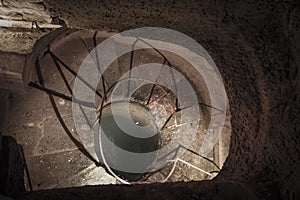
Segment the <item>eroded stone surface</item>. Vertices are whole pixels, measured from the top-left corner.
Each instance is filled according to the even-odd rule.
[[[225,84],[231,109],[232,132],[230,153],[220,174],[216,179],[235,180],[254,183],[256,190],[263,198],[272,199],[279,198],[290,199],[294,197],[299,197],[299,148],[299,60],[299,8],[296,1],[282,2],[267,1],[263,2],[252,1],[242,2],[218,2],[214,1],[200,2],[147,2],[133,3],[113,1],[89,1],[71,1],[49,0],[44,2],[51,15],[62,17],[70,27],[94,29],[103,29],[107,27],[111,29],[125,30],[136,27],[153,26],[172,28],[185,33],[194,38],[208,50],[218,66]],[[77,191],[82,196],[90,194],[97,198],[101,195],[113,198],[125,197],[129,198],[140,194],[143,199],[146,194],[152,194],[151,198],[156,195],[160,198],[178,196],[184,198],[186,194],[190,198],[201,199],[203,195],[199,191],[203,187],[204,194],[207,188],[203,185],[215,184],[211,182],[153,186],[153,185],[117,188],[108,187],[105,193],[103,188],[82,188]],[[75,192],[71,189],[52,193],[42,192],[34,194],[28,199],[41,195],[45,198],[60,198],[63,192],[66,198],[74,199],[74,193],[67,195],[66,192]],[[226,190],[239,193],[239,188],[230,187]],[[238,199],[245,199],[246,192]],[[217,196],[217,189],[213,187],[215,192],[211,193]]]
[[[153,26],[171,28],[185,33],[194,38],[208,50],[219,68],[225,84],[229,100],[232,117],[232,132],[230,153],[220,174],[217,179],[248,181],[263,184],[257,189],[269,198],[272,188],[268,185],[269,181],[281,188],[281,197],[287,199],[298,196],[300,160],[297,156],[299,152],[299,98],[299,41],[299,9],[295,1],[282,3],[268,2],[186,2],[151,3],[147,2],[133,3],[121,2],[96,2],[92,1],[88,4],[82,0],[71,4],[57,0],[44,3],[52,14],[60,14],[70,27],[95,28],[101,28],[108,27],[112,29],[125,30],[136,27]],[[84,13],[88,10],[88,14]]]
[[[62,25],[52,24],[52,18],[41,1],[31,1],[27,0],[21,1],[17,0],[9,1],[2,0],[0,6],[0,38],[1,42],[0,46],[1,56],[2,57],[0,65],[1,70],[0,73],[0,88],[8,90],[17,93],[24,93],[24,88],[27,83],[25,83],[30,73],[26,70],[24,70],[26,63],[24,58],[31,53],[36,42],[43,36],[49,33],[51,29],[60,28]],[[12,53],[10,58],[8,53]],[[18,56],[23,58],[15,58]],[[6,61],[6,65],[2,63]],[[3,59],[4,56],[8,59]]]

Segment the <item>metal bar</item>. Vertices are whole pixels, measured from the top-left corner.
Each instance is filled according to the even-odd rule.
[[[203,121],[201,120],[203,119],[196,119],[198,120],[194,120],[179,124],[180,125],[173,125],[165,127],[165,128],[170,129],[179,127],[183,125],[189,124],[193,122]]]
[[[160,130],[161,132],[163,130],[172,117],[175,113],[175,112],[171,114],[167,119]]]
[[[177,158],[174,162],[174,163],[170,172],[167,177],[163,180],[162,179],[161,183],[164,183],[171,177],[175,170],[177,162],[178,162]]]
[[[177,160],[193,168],[206,174],[210,176],[214,176],[212,174],[200,168],[185,161],[179,158],[177,158]]]
[[[92,108],[95,108],[95,105],[93,103],[89,102],[82,101],[77,99],[73,97],[73,98],[69,96],[67,96],[63,94],[50,89],[44,87],[37,84],[33,82],[29,82],[29,84],[28,85],[35,88],[45,92],[50,95],[50,94],[61,98],[66,100],[72,102],[72,101],[81,105]]]
[[[154,85],[152,86],[150,94],[146,104],[147,106],[150,102],[150,100],[152,96],[154,89],[156,85],[157,84],[152,84]],[[166,59],[164,59],[164,63],[163,61],[162,66],[159,74],[156,78],[156,79],[155,83],[157,82],[158,78],[162,71],[163,67],[166,62]]]
[[[86,157],[92,161],[98,166],[102,165],[95,159],[93,157],[85,148],[72,134],[69,130],[62,117],[55,102],[54,97],[51,93],[48,93],[49,98],[53,108],[55,112],[58,119],[66,133],[74,144],[77,146],[78,150],[82,152]],[[45,87],[43,79],[43,76],[41,72],[41,68],[39,60],[39,55],[35,63],[35,66],[39,82],[42,88],[46,88]]]
[[[104,155],[102,144],[102,138],[101,129],[100,127],[99,132],[94,133],[94,140],[95,144],[94,147],[96,148],[98,145],[100,151],[101,157],[105,166],[109,173],[122,183],[130,185],[130,183],[122,179],[113,172],[113,171],[107,163],[107,162]],[[101,125],[102,109],[104,104],[104,100],[103,99],[100,106],[99,115],[99,116],[95,123],[96,125],[97,121],[99,122],[99,126]],[[98,152],[97,148],[96,150],[95,148],[95,152]]]
[[[220,170],[220,167],[212,160],[196,152],[195,151],[181,145],[179,147],[183,148],[192,153],[210,162],[219,170]]]
[[[151,98],[154,91],[154,89],[156,85],[154,83],[151,89],[150,94],[147,101],[146,105],[149,105],[150,101]]]
[[[156,48],[144,40],[140,38],[138,38],[138,39],[149,46],[162,56],[166,61],[167,59],[167,61],[171,66],[171,64],[164,54],[162,53]]]
[[[174,86],[175,94],[175,111],[178,111],[179,109],[178,100],[177,95],[178,91],[177,93],[177,87],[175,79],[175,76],[173,71],[170,67],[170,70]],[[172,65],[170,63],[167,64]]]
[[[24,153],[23,148],[24,147],[20,146],[21,153],[24,160],[25,168],[25,170],[29,186],[30,192],[31,192],[33,191],[32,182],[31,180],[29,171],[28,166],[26,160],[25,154]]]
[[[127,98],[129,96],[130,86],[131,79],[130,81],[131,77],[131,71],[133,67],[134,50],[134,47],[136,43],[137,43],[139,39],[135,39],[137,40],[132,44],[131,56],[129,68],[129,76],[128,74],[129,78],[128,83]]]
[[[95,31],[94,35],[93,36],[93,41],[95,54],[96,58],[96,62],[98,70],[101,76],[102,85],[104,93],[103,99],[106,99],[106,95],[105,80],[103,75],[101,71],[100,61],[98,53],[97,44],[97,37],[96,39],[98,31]]]
[[[65,68],[73,75],[83,82],[85,85],[93,91],[95,91],[96,94],[101,98],[103,98],[99,91],[97,91],[97,89],[92,87],[92,86],[79,75],[72,69],[68,66],[59,58],[53,53],[50,51],[45,52],[48,53],[60,63]]]
[[[160,52],[157,48],[153,47],[152,45],[140,38],[138,39],[152,48],[164,58],[172,69],[172,65],[171,63],[164,54]],[[173,71],[171,70],[172,77],[175,89],[176,97],[175,102],[176,110],[180,109],[179,108],[179,104],[177,96],[177,87],[175,83],[175,79]]]
[[[69,84],[67,79],[62,70],[59,63],[58,64],[57,60],[52,57],[52,59],[55,65],[58,70],[58,71],[64,82],[70,93],[73,97],[74,99],[75,97],[75,95],[74,97],[73,92]],[[80,109],[83,114],[86,121],[89,125],[90,129],[91,128],[91,124],[86,115],[86,114],[83,109],[81,104],[78,104]],[[48,48],[50,48],[49,45]],[[50,49],[47,50],[50,51]]]
[[[73,93],[71,88],[61,68],[59,64],[56,59],[52,56],[51,57],[57,69],[65,84],[65,85],[69,91],[72,96],[73,96]],[[50,51],[50,46],[48,46],[48,51]]]
[[[87,44],[82,37],[79,36],[79,38],[87,50],[89,54],[90,52]]]

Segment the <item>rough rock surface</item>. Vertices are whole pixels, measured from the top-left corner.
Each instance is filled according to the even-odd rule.
[[[44,6],[42,1],[16,0],[2,0],[0,3],[0,58],[1,59],[0,66],[0,89],[4,89],[16,93],[24,93],[24,86],[28,80],[27,80],[29,72],[25,69],[26,61],[25,57],[31,53],[36,42],[43,36],[51,32],[52,29],[61,27],[61,25],[55,23]]]
[[[222,74],[230,103],[232,127],[231,149],[227,160],[217,180],[234,180],[256,184],[258,193],[262,193],[269,199],[271,194],[271,188],[280,189],[281,198],[287,199],[299,197],[299,170],[300,166],[299,151],[300,147],[299,142],[299,88],[300,12],[299,5],[294,1],[281,2],[274,1],[258,2],[254,1],[242,2],[229,1],[225,2],[208,1],[204,2],[193,1],[189,2],[173,2],[165,1],[157,3],[151,2],[130,3],[128,2],[106,1],[99,3],[95,1],[75,1],[71,3],[60,1],[47,1],[45,4],[50,13],[65,20],[70,27],[91,28],[106,28],[124,30],[137,27],[152,26],[171,28],[187,34],[195,39],[206,48],[213,58]]]
[[[134,27],[153,26],[169,28],[185,33],[198,41],[208,51],[219,68],[225,84],[230,105],[232,130],[231,145],[229,155],[220,174],[212,182],[204,183],[180,183],[160,185],[141,185],[128,188],[126,186],[72,189],[66,190],[65,197],[83,198],[92,193],[100,192],[103,197],[117,198],[125,193],[127,198],[144,195],[161,196],[171,199],[171,196],[186,198],[204,199],[200,196],[193,197],[188,195],[208,191],[217,180],[228,181],[236,181],[253,185],[253,189],[258,197],[266,199],[299,199],[300,161],[299,155],[300,147],[300,132],[299,121],[300,100],[299,93],[300,83],[299,79],[300,51],[300,11],[299,4],[295,1],[266,1],[262,2],[252,1],[243,2],[229,1],[225,2],[209,1],[168,1],[156,2],[146,1],[137,3],[113,1],[74,1],[46,0],[44,4],[51,15],[63,19],[70,28],[127,30]],[[26,197],[32,200],[39,195],[44,197],[58,194],[56,190],[33,193]],[[238,189],[233,185],[228,185],[228,191],[232,191],[238,195]],[[209,199],[217,199],[217,189]],[[154,187],[158,187],[157,193],[150,191]]]

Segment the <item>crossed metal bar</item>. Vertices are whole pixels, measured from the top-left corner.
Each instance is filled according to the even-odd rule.
[[[105,101],[115,86],[122,81],[128,80],[128,94],[129,96],[130,84],[130,79],[139,77],[131,77],[131,69],[133,68],[134,50],[136,44],[140,41],[148,45],[162,56],[164,60],[161,69],[162,70],[164,65],[168,64],[170,67],[172,66],[170,62],[162,52],[152,46],[141,38],[137,38],[132,47],[129,71],[129,77],[122,80],[117,81],[107,88],[105,82],[106,82],[100,67],[99,53],[97,48],[97,30],[93,36],[93,43],[95,51],[97,68],[102,76],[101,76],[103,92],[102,94],[95,88],[94,88],[85,80],[72,69],[61,59],[52,52],[49,44],[45,52],[44,56],[49,54],[68,90],[71,96],[66,95],[45,87],[43,76],[41,71],[40,60],[40,56],[39,54],[36,60],[35,67],[37,74],[39,84],[32,82],[29,83],[30,86],[45,92],[49,95],[50,100],[57,117],[68,136],[81,152],[98,166],[104,166],[108,172],[121,182],[127,184],[131,184],[127,181],[122,179],[114,173],[107,163],[102,149],[101,134],[99,136],[100,150],[104,165],[98,162],[85,148],[81,142],[76,139],[68,129],[55,103],[54,96],[59,97],[68,101],[74,102],[78,104],[85,117],[85,120],[89,123],[90,128],[94,127],[97,123],[101,124],[102,109]],[[69,84],[61,68],[63,67],[85,84],[91,90],[95,91],[96,95],[102,99],[100,106],[97,109],[97,119],[92,125],[89,121],[82,107],[83,106],[92,108],[96,108],[95,104],[91,102],[81,101],[75,97]],[[177,163],[181,162],[207,175],[212,176],[212,172],[208,172],[181,159],[179,158],[173,160],[168,161],[173,162],[173,166],[170,172],[165,179],[160,182],[166,182],[170,178],[174,171]],[[174,115],[176,113],[189,107],[180,108],[177,96],[177,89],[173,71],[171,70],[172,79],[175,90],[175,110],[166,120],[160,130],[161,131],[166,128],[168,123]],[[162,89],[167,93],[160,85],[153,84],[149,95],[145,105],[148,106],[151,102],[155,87]],[[185,147],[181,146],[176,151],[180,148],[184,148],[194,154],[214,164],[219,172],[220,168],[213,161]],[[222,112],[222,110],[200,102],[199,105],[210,107]],[[86,48],[89,49],[84,40],[80,38]],[[156,80],[159,78],[159,75]]]

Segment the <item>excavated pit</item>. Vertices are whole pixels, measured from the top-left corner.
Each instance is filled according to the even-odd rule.
[[[127,92],[127,82],[116,85],[117,81],[129,70],[130,64],[132,68],[149,63],[158,63],[163,64],[164,58],[155,49],[135,50],[133,56],[129,53],[123,55],[111,64],[103,76],[106,83],[106,88],[120,88],[114,95],[115,100],[111,103],[112,93],[107,94],[107,99],[101,112],[100,125],[104,133],[101,137],[106,137],[117,147],[137,153],[153,152],[164,147],[183,130],[187,133],[196,130],[197,134],[194,142],[189,146],[184,146],[178,150],[186,152],[179,158],[184,161],[174,163],[175,155],[171,154],[162,168],[150,169],[154,164],[154,160],[159,158],[154,155],[138,163],[127,159],[116,151],[114,146],[104,143],[101,149],[108,165],[97,166],[97,161],[101,159],[99,148],[93,137],[93,121],[84,121],[75,127],[71,102],[63,97],[51,94],[59,93],[69,97],[74,86],[75,77],[72,72],[76,73],[91,50],[95,47],[94,40],[99,43],[115,33],[104,32],[98,32],[95,40],[95,32],[86,30],[66,30],[42,50],[34,62],[35,68],[33,75],[30,92],[25,98],[16,96],[12,108],[12,113],[17,109],[18,113],[10,119],[9,130],[15,133],[14,137],[23,146],[27,163],[29,174],[25,174],[25,184],[28,191],[31,186],[34,190],[73,187],[100,184],[112,184],[121,183],[116,176],[104,170],[110,168],[125,181],[140,183],[173,182],[199,180],[208,180],[217,175],[228,154],[230,141],[230,113],[227,107],[226,127],[218,129],[223,136],[206,157],[197,153],[204,140],[210,118],[209,95],[203,80],[199,77],[194,76],[195,72],[192,66],[182,58],[167,52],[162,52],[176,70],[184,75],[195,90],[200,107],[198,111],[192,103],[187,110],[188,114],[182,119],[175,94],[164,86],[153,84],[145,84],[134,91],[129,101],[120,99],[120,95]],[[131,115],[121,119],[129,132],[138,132],[135,127],[143,126],[144,122],[152,127],[143,134],[149,134],[149,138],[137,139],[122,132],[112,118],[111,105],[117,106],[117,116],[122,116],[125,111],[121,103],[130,103]],[[162,70],[158,77],[168,84],[182,84],[181,78],[172,77],[169,70]],[[135,166],[140,164],[141,173],[130,173],[112,168],[118,164]],[[95,95],[96,109],[101,105],[102,99]],[[100,80],[97,91],[103,95],[103,87]],[[46,38],[37,45],[44,45]],[[137,124],[129,124],[132,118]],[[43,86],[38,91],[37,85]],[[184,103],[189,106],[189,101]],[[134,86],[134,80],[130,83]],[[43,88],[48,89],[48,93]],[[84,135],[78,133],[84,132]]]
[[[50,15],[64,20],[68,27],[86,29],[126,30],[138,27],[151,26],[172,28],[187,34],[202,44],[212,57],[219,69],[225,85],[231,114],[227,120],[231,122],[231,137],[229,154],[218,176],[211,181],[205,181],[184,183],[180,182],[163,184],[142,184],[131,187],[119,185],[115,186],[90,186],[65,189],[65,187],[80,186],[93,184],[89,181],[81,182],[86,177],[74,169],[78,166],[76,160],[85,160],[80,152],[61,152],[54,148],[56,143],[75,151],[75,146],[65,138],[49,103],[48,96],[40,91],[29,89],[26,97],[15,96],[10,113],[8,128],[4,134],[14,136],[27,152],[27,162],[35,163],[31,173],[38,172],[41,176],[31,180],[37,183],[34,189],[39,190],[46,187],[53,189],[17,195],[19,199],[80,199],[84,198],[95,199],[104,198],[117,199],[121,197],[125,199],[139,198],[148,199],[158,198],[205,199],[299,199],[299,89],[299,31],[300,13],[297,1],[281,2],[268,1],[264,2],[186,2],[153,3],[149,2],[133,3],[113,1],[109,2],[95,2],[77,1],[71,2],[48,0],[43,3]],[[53,70],[54,66],[42,70],[47,70],[49,87],[62,84]],[[26,69],[34,69],[36,56],[27,57]],[[59,158],[55,153],[62,153],[68,158],[63,165],[57,165]],[[61,106],[69,103],[57,98],[58,107],[66,111],[71,108]],[[73,56],[78,56],[62,46],[60,50]],[[74,180],[67,179],[74,173],[81,178]],[[48,169],[58,172],[63,177],[56,177]],[[94,42],[89,38],[88,45],[91,51]],[[33,135],[40,137],[42,133],[43,139],[38,142]],[[91,171],[90,176],[99,175],[98,171]],[[106,180],[108,184],[112,179],[105,176],[101,181]],[[45,164],[43,157],[54,162]],[[92,163],[87,159],[82,167]],[[43,66],[48,66],[49,61],[44,60]],[[44,185],[48,180],[52,180],[51,185]],[[43,126],[52,132],[43,132]],[[60,88],[61,92],[67,92],[67,88]],[[41,43],[50,44],[47,39]],[[75,49],[83,49],[81,44]],[[74,63],[70,61],[69,65],[79,65]],[[64,187],[62,190],[52,188]],[[70,117],[67,123],[72,124]]]

